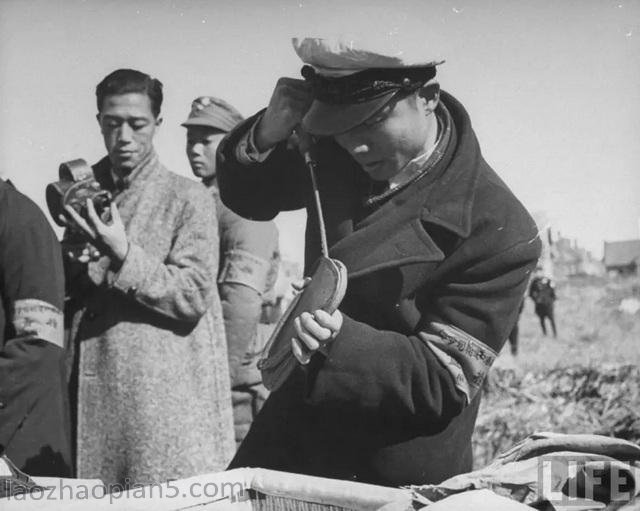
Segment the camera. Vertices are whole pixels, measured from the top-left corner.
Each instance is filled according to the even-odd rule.
[[[110,220],[110,207],[112,199],[111,192],[103,189],[96,179],[91,168],[84,159],[76,159],[61,164],[59,168],[59,180],[48,185],[46,189],[46,199],[49,210],[55,222],[59,225],[65,227],[74,222],[65,210],[65,206],[71,206],[81,217],[88,219],[88,214],[86,204],[87,199],[91,199],[98,215],[104,223]],[[67,219],[67,223],[62,222],[59,217],[62,213]]]
[[[88,219],[87,199],[91,199],[98,215],[103,222],[108,223],[111,219],[110,208],[113,196],[110,191],[103,189],[95,177],[93,171],[83,158],[64,162],[59,167],[59,180],[49,184],[46,188],[46,200],[49,211],[54,221],[59,225],[68,229],[63,242],[68,256],[72,259],[77,259],[86,248],[92,255],[96,250],[89,242],[88,236],[66,211],[65,207],[70,205],[83,219]],[[60,215],[64,216],[67,222],[60,220]]]

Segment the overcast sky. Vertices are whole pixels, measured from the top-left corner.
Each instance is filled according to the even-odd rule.
[[[217,95],[230,101],[247,116],[266,104],[278,76],[299,76],[300,64],[291,47],[291,36],[339,35],[384,40],[409,53],[446,58],[437,75],[443,88],[459,98],[468,109],[485,157],[531,211],[546,211],[556,228],[601,256],[602,242],[639,237],[640,196],[640,2],[596,0],[480,0],[438,1],[216,0],[0,0],[0,173],[44,207],[44,185],[56,178],[59,162],[81,157],[93,163],[105,153],[95,117],[95,85],[114,68],[133,67],[157,76],[165,85],[164,124],[155,144],[162,159],[176,173],[190,174],[184,151],[184,130],[179,124],[186,118],[191,100],[198,95]],[[285,251],[292,257],[300,256],[299,215],[281,221]]]

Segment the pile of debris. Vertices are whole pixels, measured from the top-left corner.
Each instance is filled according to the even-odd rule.
[[[485,382],[482,402],[474,436],[475,467],[485,466],[498,454],[536,431],[550,431],[564,433],[590,433],[616,437],[640,443],[640,368],[634,365],[612,365],[599,367],[574,366],[552,369],[548,371],[519,374],[514,369],[494,368]]]

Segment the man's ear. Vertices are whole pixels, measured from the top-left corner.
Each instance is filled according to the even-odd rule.
[[[158,117],[157,119],[156,117],[155,123],[156,127],[160,127],[162,125],[163,119],[162,117]]]
[[[435,110],[440,100],[440,84],[434,81],[428,83],[418,91],[418,99],[419,103],[424,109],[425,113],[429,114]]]
[[[425,85],[419,92],[419,98],[422,99],[424,106],[426,112],[429,113],[433,112],[437,106],[439,102],[440,94],[440,87],[438,82],[432,81]]]

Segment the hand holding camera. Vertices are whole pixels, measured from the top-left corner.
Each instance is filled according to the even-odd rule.
[[[125,258],[127,254],[129,245],[125,228],[115,202],[111,202],[110,207],[111,219],[111,223],[104,222],[97,213],[92,199],[86,199],[87,219],[83,218],[73,207],[67,204],[64,208],[67,214],[92,242],[100,252],[112,255],[117,261],[122,262]]]
[[[63,242],[66,254],[72,262],[87,263],[98,259],[104,254],[110,255],[118,262],[124,261],[128,250],[128,242],[124,226],[110,192],[101,188],[92,171],[83,158],[62,163],[59,168],[59,180],[47,186],[46,195],[48,208],[53,218],[59,225],[68,229]]]

